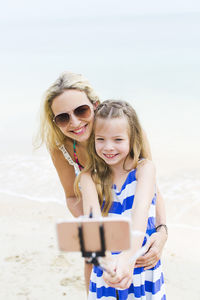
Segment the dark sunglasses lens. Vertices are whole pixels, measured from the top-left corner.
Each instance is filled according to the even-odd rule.
[[[69,117],[70,118],[68,113],[63,113],[58,115],[57,115],[54,120],[56,124],[56,125],[61,127],[66,125],[69,121]]]
[[[91,111],[90,107],[87,105],[83,105],[78,107],[74,110],[74,114],[78,117],[86,118],[90,117]]]
[[[78,107],[73,112],[76,117],[85,118],[89,118],[91,114],[91,110],[89,106],[87,105],[83,105]],[[58,115],[54,118],[54,122],[55,122],[57,126],[62,127],[66,126],[68,124],[70,117],[71,116],[67,113],[63,113]]]

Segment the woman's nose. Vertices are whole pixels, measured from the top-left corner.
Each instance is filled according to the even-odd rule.
[[[70,116],[69,124],[74,127],[78,126],[80,123],[81,122],[78,117],[77,117],[72,113]]]

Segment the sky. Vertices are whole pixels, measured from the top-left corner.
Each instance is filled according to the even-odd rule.
[[[46,18],[62,18],[80,16],[98,16],[130,14],[134,14],[175,13],[196,12],[200,12],[200,0],[170,0],[166,1],[162,0],[123,0],[125,1],[117,0],[67,0],[42,0],[8,0],[6,1],[1,1],[0,18],[1,21],[12,21],[25,19],[29,20],[37,18],[39,19]]]

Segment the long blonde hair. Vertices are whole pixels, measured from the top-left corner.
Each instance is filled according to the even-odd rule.
[[[65,142],[67,138],[55,124],[53,121],[54,114],[51,108],[53,100],[60,95],[65,91],[69,89],[73,89],[85,92],[85,93],[92,104],[93,103],[100,102],[99,98],[96,94],[94,90],[88,81],[83,75],[70,72],[63,72],[58,78],[46,91],[44,95],[44,98],[41,105],[40,114],[40,127],[34,143],[36,148],[40,146],[44,142],[49,150],[55,148],[60,145],[61,145]]]
[[[127,158],[130,157],[133,161],[133,169],[137,167],[138,161],[143,158],[148,158],[148,154],[145,146],[145,142],[143,138],[143,134],[141,126],[139,120],[135,111],[132,106],[128,103],[124,101],[106,100],[98,106],[95,112],[95,116],[94,121],[93,130],[89,139],[87,147],[88,153],[88,158],[87,163],[84,169],[81,173],[86,172],[90,173],[94,182],[96,186],[100,205],[103,215],[107,215],[112,204],[113,199],[112,192],[112,172],[110,166],[106,164],[106,162],[97,155],[95,148],[95,131],[96,123],[99,118],[103,119],[107,119],[120,118],[125,117],[128,122],[128,127],[130,142],[130,150]],[[82,192],[79,189],[80,174],[76,179],[74,188],[77,196],[80,197]],[[125,170],[125,161],[123,166]]]

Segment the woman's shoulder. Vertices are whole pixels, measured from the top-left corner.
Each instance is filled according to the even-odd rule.
[[[52,148],[49,150],[51,158],[54,160],[58,159],[63,158],[63,155],[61,151],[58,147],[53,147],[55,148]]]
[[[70,153],[68,151],[64,145],[62,145],[62,149],[60,145],[60,147],[54,148],[50,150],[50,155],[53,162],[56,168],[66,170],[72,170],[74,169],[73,166],[75,163],[71,157]]]
[[[70,144],[69,142],[67,143],[60,144],[50,150],[50,154],[52,158],[57,159],[71,159],[72,155],[73,147],[72,149],[72,144]]]

